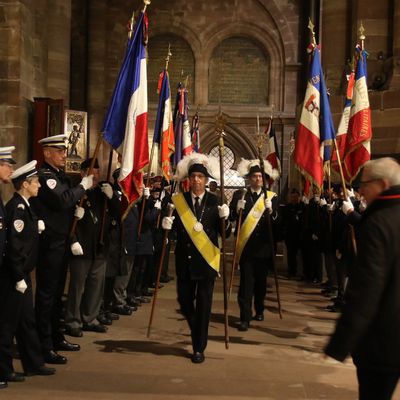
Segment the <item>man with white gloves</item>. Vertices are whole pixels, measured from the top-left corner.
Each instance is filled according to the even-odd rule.
[[[66,161],[67,135],[57,135],[44,138],[39,141],[43,148],[44,162],[39,171],[40,188],[38,196],[32,200],[32,207],[39,218],[44,221],[45,229],[40,235],[38,260],[36,272],[36,300],[35,307],[37,328],[46,362],[56,364],[65,364],[67,359],[55,350],[72,351],[79,350],[79,345],[67,342],[63,334],[60,330],[60,321],[62,314],[62,304],[61,300],[64,290],[69,254],[69,243],[68,238],[71,225],[74,217],[83,218],[83,210],[76,207],[77,202],[93,184],[93,176],[84,176],[78,185],[74,186],[64,171]]]
[[[218,236],[221,226],[221,218],[227,219],[230,210],[227,205],[218,206],[218,200],[216,196],[206,191],[206,185],[209,177],[217,177],[219,165],[217,160],[202,154],[194,153],[187,156],[178,163],[177,170],[179,182],[189,176],[190,191],[172,196],[172,200],[175,206],[175,215],[171,217],[164,217],[162,223],[163,229],[170,230],[174,224],[177,235],[177,241],[175,251],[177,282],[177,294],[181,312],[185,317],[190,328],[193,348],[192,362],[198,364],[204,361],[204,351],[207,345],[208,335],[208,329],[211,311],[214,283],[219,270],[220,251],[218,245]],[[227,236],[230,232],[230,225],[227,221]]]
[[[105,251],[106,247],[100,243],[100,234],[103,215],[104,199],[107,203],[106,207],[104,232],[108,232],[109,214],[112,213],[118,219],[120,206],[118,197],[114,192],[110,184],[106,182],[99,184],[99,166],[97,158],[93,164],[93,187],[86,192],[86,196],[83,206],[85,210],[83,218],[77,222],[76,228],[72,238],[70,247],[72,255],[70,262],[70,278],[65,317],[65,323],[66,333],[71,336],[82,337],[82,330],[99,332],[103,333],[107,331],[107,327],[98,321],[103,294],[106,264]],[[91,157],[81,163],[81,176],[85,177],[92,162]],[[107,319],[103,319],[108,323]]]
[[[268,223],[267,218],[271,218],[272,223],[277,222],[278,215],[277,211],[277,197],[275,193],[268,191],[266,200],[263,191],[263,174],[265,174],[265,179],[268,183],[270,178],[276,179],[279,174],[268,161],[264,161],[264,172],[260,166],[259,160],[242,160],[238,166],[238,172],[249,180],[249,186],[243,197],[242,190],[235,191],[230,206],[232,221],[237,220],[240,209],[243,210],[242,222],[237,252],[240,268],[240,283],[238,295],[238,301],[240,309],[240,322],[237,330],[247,331],[252,319],[259,321],[264,320],[264,300],[266,295],[268,267],[272,265],[272,259],[275,245],[271,242],[268,230]],[[254,317],[252,314],[253,304],[254,302]]]
[[[55,373],[54,369],[45,366],[39,339],[36,328],[33,301],[32,283],[30,273],[35,268],[37,259],[39,236],[39,229],[44,228],[44,224],[40,222],[30,206],[29,199],[37,196],[40,185],[36,168],[36,159],[17,169],[11,177],[14,186],[16,190],[12,198],[6,205],[7,223],[7,241],[4,266],[0,270],[1,279],[2,303],[0,307],[0,381],[19,382],[24,381],[24,375],[13,370],[13,339],[16,338],[18,349],[24,372],[28,375],[50,375]]]

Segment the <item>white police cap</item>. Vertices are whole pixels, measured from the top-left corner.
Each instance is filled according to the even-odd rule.
[[[30,177],[34,176],[38,174],[38,172],[36,168],[37,161],[33,160],[15,170],[11,176],[11,180],[14,182],[22,180],[25,180]]]
[[[44,147],[52,147],[66,149],[67,147],[66,140],[67,142],[68,135],[66,134],[59,134],[61,135],[57,135],[46,137],[38,141],[38,143],[42,145]]]
[[[6,147],[0,147],[0,161],[7,162],[11,164],[16,164],[15,160],[12,157],[12,151],[16,150],[15,149],[15,146],[10,146]]]

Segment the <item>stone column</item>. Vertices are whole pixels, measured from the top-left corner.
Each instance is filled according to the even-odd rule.
[[[393,28],[393,75],[392,80],[390,86],[390,90],[400,90],[400,0],[394,0],[394,5]]]
[[[52,0],[48,2],[48,13],[47,17],[48,29],[48,56],[47,95],[52,98],[60,98],[64,99],[65,105],[69,106],[70,80],[70,56],[71,34],[71,0]]]

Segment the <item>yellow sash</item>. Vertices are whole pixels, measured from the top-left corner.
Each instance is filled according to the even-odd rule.
[[[237,253],[238,259],[240,259],[243,250],[246,244],[258,223],[263,214],[265,210],[264,194],[262,193],[248,214],[240,229],[240,235],[238,244]],[[276,194],[270,191],[267,191],[267,198],[272,199]]]
[[[188,205],[184,196],[183,193],[178,193],[172,196],[172,200],[175,206],[179,216],[190,238],[206,262],[217,272],[219,272],[220,264],[220,249],[214,245],[203,229],[199,232],[194,230],[194,226],[197,221],[191,209]]]

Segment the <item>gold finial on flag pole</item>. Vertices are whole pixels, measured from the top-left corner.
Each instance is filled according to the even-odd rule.
[[[132,37],[133,31],[134,30],[135,20],[135,13],[133,12],[128,24],[128,35],[129,41]]]
[[[165,70],[168,70],[168,67],[170,59],[172,55],[171,51],[171,47],[170,42],[168,48],[168,53],[166,58],[165,61],[166,61]]]
[[[361,42],[361,49],[364,50],[364,42],[366,38],[365,34],[365,28],[364,28],[362,20],[361,21],[359,31],[359,38]]]
[[[151,4],[151,0],[143,0],[144,4],[143,14],[146,10],[147,6]]]
[[[309,20],[308,27],[311,32],[312,36],[312,41],[314,45],[316,45],[315,30],[314,31],[315,26],[311,20],[311,18],[309,18]]]

